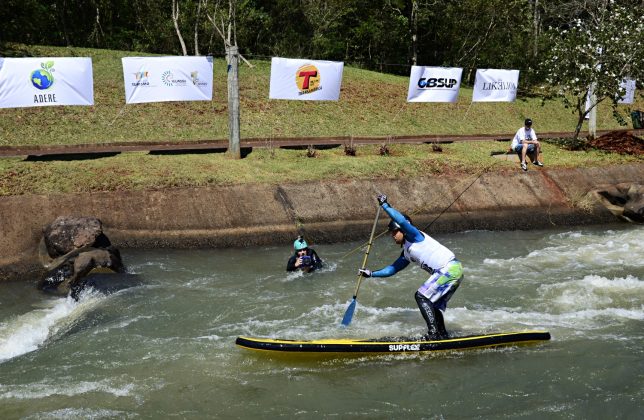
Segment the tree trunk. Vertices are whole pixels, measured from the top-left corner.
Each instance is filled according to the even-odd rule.
[[[584,118],[582,116],[582,118],[578,123],[575,130],[573,137],[573,142],[574,144],[579,137],[579,134],[581,130]]]
[[[411,36],[411,57],[412,65],[417,65],[417,47],[418,37],[418,23],[417,25],[418,17],[418,0],[413,0],[411,3],[410,28]]]
[[[194,53],[195,57],[200,55],[199,50],[198,35],[200,19],[201,11],[203,0],[199,0],[197,5],[197,9],[195,22],[194,33]],[[207,5],[207,0],[205,0],[205,4]]]
[[[55,4],[55,8],[59,16],[62,28],[62,32],[65,40],[66,46],[68,47],[72,46],[70,38],[67,30],[66,17],[65,19],[66,9],[66,1],[62,1],[62,5],[57,1]]]
[[[182,49],[183,55],[187,57],[187,51],[185,43],[181,34],[178,22],[179,16],[179,9],[178,0],[172,0],[172,18],[176,32],[180,42]]]
[[[533,58],[536,58],[538,54],[538,41],[540,30],[540,21],[539,4],[539,0],[534,0],[533,21]]]
[[[226,46],[227,60],[228,65],[227,74],[227,78],[229,117],[229,154],[236,159],[241,159],[240,146],[240,102],[239,93],[238,70],[239,57],[237,45]]]

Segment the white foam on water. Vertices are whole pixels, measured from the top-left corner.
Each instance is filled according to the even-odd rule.
[[[229,325],[228,329],[234,334],[243,331],[242,335],[287,339],[317,339],[345,337],[372,338],[386,336],[406,336],[423,334],[426,327],[417,307],[375,307],[359,305],[349,326],[345,328],[339,324],[348,306],[342,303],[336,303],[313,308],[294,319],[264,320],[258,319],[245,321],[243,325]],[[600,308],[568,307],[560,311],[537,311],[533,308],[515,307],[497,308],[488,310],[463,307],[450,307],[444,315],[448,330],[457,335],[462,335],[529,330],[548,330],[561,336],[585,335],[591,337],[604,336],[607,328],[620,325],[627,321],[644,321],[644,305],[635,305],[630,307],[606,307]],[[626,284],[632,283],[634,279],[623,279]],[[619,328],[616,328],[615,337],[619,338]]]
[[[644,281],[630,275],[622,278],[615,278],[611,279],[597,275],[588,275],[580,279],[551,284],[542,284],[537,290],[541,297],[557,310],[612,309],[623,309],[630,310],[639,308],[639,312],[643,314],[644,298]]]
[[[409,315],[418,317],[418,328],[412,333],[422,334],[422,320],[416,309],[388,307],[381,308],[365,306],[359,304],[349,327],[342,327],[341,322],[349,303],[338,302],[331,304],[326,304],[311,308],[293,318],[268,320],[264,319],[247,319],[241,324],[228,324],[218,330],[227,331],[233,335],[259,336],[272,338],[313,340],[334,337],[377,337],[385,335],[410,335],[410,325],[406,320]],[[403,316],[404,320],[397,319]]]
[[[133,274],[140,274],[146,272],[151,267],[156,268],[160,271],[164,272],[171,271],[173,267],[172,262],[165,262],[157,260],[146,260],[146,261],[134,264],[128,266],[128,273]]]
[[[121,330],[126,327],[139,321],[144,320],[154,319],[156,317],[151,315],[146,316],[140,315],[134,317],[123,319],[116,323],[112,325],[108,325],[101,328],[98,328],[93,331],[93,334],[96,335],[103,334],[115,329],[117,330]]]
[[[24,417],[25,420],[34,419],[59,419],[63,420],[72,419],[94,419],[117,418],[131,418],[138,417],[138,415],[133,414],[121,411],[102,409],[70,408],[67,408],[58,410],[46,412],[41,412]]]
[[[196,277],[186,282],[184,286],[191,289],[196,290],[211,290],[213,283],[217,280],[217,276],[213,274],[212,275]]]
[[[304,274],[309,274],[299,270],[294,270],[296,271],[287,272],[287,273],[286,277],[281,281],[285,282],[289,282],[294,281],[300,279],[306,275]]]
[[[39,399],[54,396],[66,396],[71,397],[92,392],[100,392],[110,394],[119,397],[131,396],[135,394],[136,386],[131,383],[116,385],[112,384],[110,379],[106,379],[99,381],[85,381],[74,383],[51,383],[47,382],[31,383],[24,385],[0,386],[0,399]]]
[[[333,272],[337,271],[338,263],[334,261],[323,260],[323,266],[316,272]]]
[[[68,325],[81,314],[85,312],[96,304],[103,295],[90,290],[81,294],[79,301],[75,301],[71,297],[54,299],[44,301],[41,308],[33,310],[5,321],[0,327],[0,363],[12,358],[37,350],[49,338]]]
[[[614,308],[573,310],[560,313],[554,313],[527,311],[517,308],[512,308],[489,310],[476,310],[460,307],[462,308],[452,308],[445,313],[445,320],[450,330],[457,330],[466,333],[483,333],[546,329],[555,334],[569,336],[583,335],[588,337],[605,336],[606,328],[616,327],[627,321],[639,321],[644,320],[644,312],[642,308],[632,309]],[[612,328],[615,338],[620,338],[619,328]]]
[[[281,279],[280,282],[286,283],[295,281],[299,281],[302,279],[312,279],[308,276],[318,276],[322,273],[330,273],[336,271],[337,267],[338,266],[336,262],[330,262],[324,261],[323,266],[312,273],[306,273],[298,269],[290,272],[286,272],[286,276]]]
[[[590,233],[570,232],[554,234],[548,238],[549,245],[532,251],[525,255],[506,259],[490,258],[484,259],[484,264],[503,268],[512,266],[537,265],[542,268],[555,267],[566,267],[570,270],[577,268],[586,268],[616,266],[622,266],[636,269],[644,267],[644,258],[640,258],[644,253],[644,229],[632,229],[618,232],[608,231],[597,233]]]

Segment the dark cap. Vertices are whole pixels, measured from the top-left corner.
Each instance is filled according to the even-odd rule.
[[[530,118],[526,118],[528,119],[525,119],[524,124],[526,126],[531,126],[532,124],[532,120]]]

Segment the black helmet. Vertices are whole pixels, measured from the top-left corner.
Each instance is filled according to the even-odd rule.
[[[524,124],[526,126],[531,126],[532,124],[532,120],[530,118],[526,118],[528,119],[525,119]]]
[[[400,230],[400,226],[397,222],[392,219],[389,223],[388,226],[388,231],[391,231],[389,232]],[[409,216],[403,213],[404,218],[411,224],[412,222]]]

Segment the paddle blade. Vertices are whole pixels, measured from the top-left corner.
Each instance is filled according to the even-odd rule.
[[[355,310],[357,302],[355,296],[347,308],[347,309],[342,320],[341,324],[346,327],[347,326],[351,323]]]

